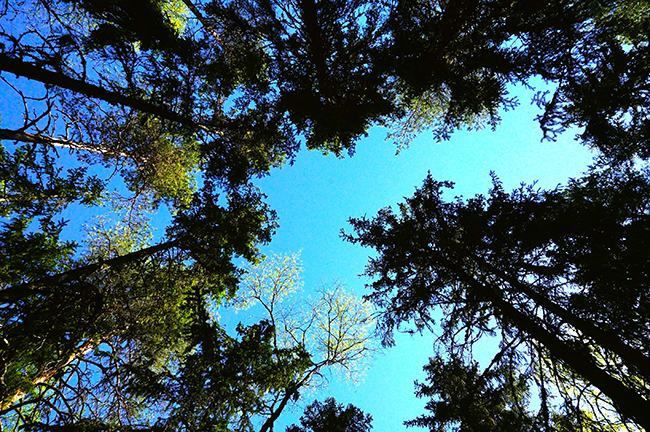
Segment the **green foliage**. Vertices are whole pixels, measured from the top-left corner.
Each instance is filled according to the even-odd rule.
[[[286,389],[309,364],[309,357],[300,347],[293,349],[277,349],[273,347],[274,328],[265,321],[246,327],[241,325],[237,327],[238,338],[229,337],[223,329],[199,319],[195,321],[191,331],[191,343],[186,350],[187,354],[176,371],[167,369],[157,375],[140,368],[147,378],[132,381],[130,389],[153,403],[168,403],[169,417],[158,420],[158,425],[175,430],[238,431],[253,431],[252,421],[255,415],[264,412],[263,398],[267,393]]]
[[[133,377],[126,364],[133,359],[148,364],[155,371],[179,362],[189,343],[186,336],[194,322],[192,309],[187,305],[207,284],[201,271],[186,264],[182,253],[161,253],[115,268],[106,268],[82,279],[84,283],[60,285],[23,299],[6,310],[3,334],[9,348],[1,360],[10,367],[3,375],[5,385],[3,395],[14,399],[19,396],[33,409],[44,416],[41,420],[76,421],[87,416],[98,416],[105,422],[138,424],[147,407],[141,398],[128,396],[122,388],[124,381]],[[23,423],[30,426],[36,419],[28,414]],[[50,409],[57,406],[54,416]]]
[[[569,80],[561,82],[551,100],[540,99],[546,111],[540,119],[543,130],[552,137],[572,126],[585,127],[580,137],[584,143],[602,151],[604,155],[614,161],[628,160],[636,156],[646,159],[648,155],[648,95],[643,89],[647,84],[648,76],[647,51],[648,47],[647,29],[650,23],[648,2],[612,2],[591,2],[574,5],[575,16],[587,18],[581,26],[575,26],[560,42],[565,46],[570,43],[576,47],[569,55],[559,53],[552,56],[548,65],[542,67],[541,73],[543,77],[566,75]],[[580,61],[582,67],[578,69],[567,66],[576,60]],[[540,38],[535,47],[547,45],[548,41]]]
[[[59,242],[59,236],[65,224],[61,222],[57,223],[47,219],[38,220],[39,230],[34,232],[31,218],[14,218],[7,222],[2,222],[2,231],[0,231],[0,288],[40,278],[43,275],[52,272],[60,271],[63,265],[70,260],[76,248],[75,244],[71,242]]]
[[[4,146],[0,149],[0,216],[9,217],[18,214],[29,217],[48,215],[61,210],[71,203],[77,201],[86,205],[96,205],[105,184],[96,176],[87,176],[87,168],[82,167],[65,169],[56,165],[53,155],[33,145],[18,146],[9,152]]]
[[[344,2],[326,1],[289,4],[281,9],[270,3],[244,0],[233,2],[211,2],[207,11],[224,27],[225,35],[246,35],[247,40],[256,43],[243,53],[254,58],[265,57],[265,77],[279,90],[270,106],[275,110],[286,113],[299,132],[305,135],[307,147],[337,154],[353,150],[354,142],[366,132],[370,125],[392,111],[390,91],[386,91],[384,72],[380,65],[372,64],[376,57],[381,19],[375,7],[377,3],[360,1]],[[260,46],[266,46],[266,51],[260,54]]]
[[[93,47],[103,47],[109,45],[123,44],[124,42],[139,43],[144,50],[160,48],[163,43],[168,50],[177,40],[178,20],[172,12],[179,9],[171,6],[171,2],[159,0],[131,2],[119,0],[106,1],[84,0],[66,0],[72,3],[76,4],[93,17],[99,23],[89,34],[89,44]],[[144,20],[138,19],[140,17],[148,17]],[[170,21],[175,18],[175,22]]]
[[[219,286],[227,289],[230,295],[234,294],[237,287],[239,272],[231,260],[235,256],[254,262],[260,257],[257,245],[269,242],[277,224],[274,213],[262,200],[264,196],[257,188],[251,187],[238,191],[227,196],[227,207],[219,206],[219,198],[210,182],[206,182],[201,194],[196,194],[191,207],[178,213],[168,231],[169,236],[178,240],[182,248],[189,251],[193,259],[209,272],[214,274]]]
[[[401,96],[396,135],[400,144],[409,139],[408,132],[423,129],[428,118],[436,139],[447,138],[456,129],[479,122],[494,126],[499,122],[499,109],[515,108],[517,101],[508,97],[506,85],[512,83],[530,83],[530,79],[539,76],[557,88],[552,92],[541,89],[535,100],[544,111],[538,118],[546,137],[552,139],[573,126],[585,128],[580,137],[585,144],[598,148],[609,158],[621,162],[636,155],[646,158],[648,106],[646,87],[648,79],[647,48],[648,2],[607,1],[603,2],[578,2],[564,1],[531,4],[525,1],[414,1],[398,2],[391,10],[386,23],[390,36],[385,50]],[[424,111],[421,103],[427,99],[441,102]]]
[[[190,12],[185,4],[180,0],[165,0],[159,5],[160,9],[166,17],[171,26],[177,34],[181,33],[187,27],[189,19]]]
[[[174,208],[181,208],[189,206],[196,188],[196,179],[199,163],[199,151],[198,144],[192,136],[180,134],[174,134],[164,130],[164,125],[153,119],[146,118],[123,126],[122,130],[116,131],[112,128],[103,129],[107,135],[104,139],[126,144],[124,150],[129,156],[121,169],[127,188],[136,195],[145,193],[150,194],[154,205],[158,205],[163,200],[170,204]],[[126,168],[131,165],[131,169]]]
[[[398,147],[398,152],[407,147],[414,138],[424,131],[431,129],[437,139],[444,138],[446,133],[445,117],[451,100],[451,96],[445,87],[436,91],[428,91],[415,98],[400,97],[400,105],[405,113],[399,115],[391,126],[392,130],[386,138],[393,141]],[[482,129],[489,123],[489,116],[487,111],[467,114],[459,122],[470,130]]]
[[[260,431],[272,430],[274,423],[289,404],[299,399],[302,391],[323,383],[326,370],[332,369],[345,374],[347,378],[354,380],[360,376],[362,365],[374,348],[371,327],[374,323],[369,305],[336,285],[317,290],[315,299],[304,299],[295,294],[301,289],[299,260],[297,255],[271,256],[247,266],[241,278],[240,289],[234,297],[222,305],[219,314],[229,313],[225,308],[251,309],[251,316],[257,319],[262,318],[261,324],[268,325],[274,330],[269,332],[269,349],[276,353],[300,353],[300,368],[290,368],[284,379],[274,378],[278,385],[268,387],[258,395],[258,407],[249,413],[252,418],[261,419]],[[276,373],[282,372],[275,364]]]

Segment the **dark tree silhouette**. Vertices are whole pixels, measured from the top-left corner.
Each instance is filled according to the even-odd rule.
[[[523,186],[508,195],[496,180],[489,196],[445,202],[442,197],[443,189],[452,185],[428,178],[414,196],[399,206],[399,213],[384,208],[374,219],[351,219],[356,234],[345,236],[351,241],[376,249],[379,255],[369,263],[366,274],[376,277],[369,298],[383,309],[382,325],[387,343],[391,343],[393,330],[406,322],[414,320],[417,330],[432,325],[435,310],[446,310],[441,322],[444,332],[442,339],[451,346],[469,349],[482,334],[498,331],[508,340],[524,335],[529,344],[539,344],[549,358],[560,361],[562,368],[556,368],[556,378],[563,383],[571,380],[563,371],[570,370],[608,397],[619,414],[648,428],[648,389],[644,383],[648,375],[648,300],[646,295],[648,259],[644,252],[649,240],[647,226],[650,179],[647,172],[630,169],[597,171],[562,188],[546,192]]]
[[[366,414],[358,408],[350,404],[346,408],[343,404],[338,404],[334,398],[328,398],[323,402],[315,401],[307,407],[300,419],[300,425],[291,425],[286,428],[286,432],[369,432],[372,428],[371,423],[373,418],[368,414]]]

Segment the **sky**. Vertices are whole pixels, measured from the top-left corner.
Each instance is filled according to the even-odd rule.
[[[454,133],[449,141],[436,142],[426,132],[396,156],[396,145],[385,141],[386,131],[379,128],[371,129],[368,137],[359,141],[354,156],[340,159],[332,155],[304,151],[299,153],[294,164],[276,170],[256,183],[268,197],[267,203],[278,212],[280,226],[271,244],[263,248],[264,253],[288,254],[300,252],[305,295],[324,284],[336,281],[343,283],[349,291],[362,295],[368,292],[364,286],[371,281],[361,275],[372,251],[346,242],[340,238],[341,229],[350,232],[349,217],[373,217],[379,209],[394,205],[411,196],[429,172],[437,180],[451,180],[457,185],[447,199],[460,195],[469,197],[479,193],[486,194],[491,185],[490,171],[495,171],[507,191],[516,188],[523,182],[547,189],[566,183],[567,179],[579,177],[593,161],[593,153],[574,140],[575,132],[567,132],[555,142],[541,141],[542,133],[534,118],[540,111],[530,103],[533,93],[522,88],[512,88],[522,104],[517,109],[502,114],[502,122],[496,130],[462,131]],[[423,414],[425,401],[414,397],[414,380],[424,380],[422,368],[432,354],[434,335],[397,335],[396,346],[376,353],[359,385],[353,385],[340,378],[332,377],[328,386],[309,393],[292,412],[284,413],[275,429],[283,432],[284,426],[297,421],[305,405],[317,398],[334,397],[340,403],[354,405],[373,417],[373,430],[377,432],[406,430],[403,422]]]

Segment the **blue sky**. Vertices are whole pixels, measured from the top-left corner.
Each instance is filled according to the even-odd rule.
[[[360,276],[372,251],[344,242],[340,237],[340,229],[349,230],[348,217],[372,216],[381,208],[394,205],[413,194],[429,171],[436,180],[452,180],[457,185],[448,198],[458,195],[468,197],[478,193],[486,193],[491,186],[490,171],[495,171],[507,190],[535,182],[541,188],[553,188],[584,172],[592,161],[593,154],[573,139],[576,132],[566,132],[557,142],[541,141],[542,133],[534,118],[540,111],[529,103],[533,92],[517,88],[515,92],[522,104],[517,109],[502,114],[503,121],[496,131],[455,132],[451,140],[437,143],[426,132],[397,156],[393,143],[383,141],[387,131],[377,128],[371,130],[369,137],[359,141],[355,156],[339,159],[334,156],[304,151],[298,155],[294,165],[276,170],[256,184],[268,195],[268,203],[278,212],[280,227],[273,242],[263,250],[280,254],[301,252],[305,293],[334,280],[344,283],[349,290],[362,295],[368,279]],[[402,335],[397,338],[396,346],[378,353],[372,362],[361,384],[357,386],[333,378],[328,387],[308,394],[302,406],[316,398],[335,397],[339,403],[352,403],[374,417],[373,428],[376,432],[406,430],[402,423],[424,413],[424,401],[415,399],[413,381],[424,378],[422,367],[432,353],[433,335],[414,336]],[[283,415],[275,430],[282,431],[285,425],[296,421],[303,410],[299,408]]]

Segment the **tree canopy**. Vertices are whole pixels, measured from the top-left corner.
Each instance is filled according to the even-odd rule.
[[[543,422],[536,423],[536,419],[529,414],[527,403],[528,390],[525,379],[504,364],[480,372],[478,363],[466,364],[459,358],[453,358],[448,361],[440,356],[432,357],[424,369],[427,374],[427,384],[416,382],[416,396],[430,398],[425,407],[431,413],[406,422],[409,427],[427,427],[432,431],[445,431],[455,424],[459,424],[458,431],[484,430],[489,431],[531,431],[545,428]]]
[[[296,372],[288,384],[266,394],[261,404],[266,420],[259,431],[264,432],[272,428],[275,421],[291,401],[297,399],[305,389],[321,386],[325,383],[328,369],[352,381],[359,379],[364,364],[375,349],[373,329],[374,321],[370,305],[353,294],[348,293],[342,286],[335,284],[314,290],[315,297],[308,299],[296,298],[296,292],[301,288],[300,269],[297,256],[280,256],[274,255],[257,264],[247,267],[238,295],[233,299],[233,304],[241,308],[256,308],[262,319],[269,322],[276,330],[270,344],[275,350],[303,350],[308,357],[301,370]]]
[[[0,132],[2,139],[14,143],[3,151],[3,215],[14,233],[38,222],[42,228],[13,239],[25,248],[39,249],[53,258],[70,256],[72,246],[59,241],[61,227],[55,216],[70,203],[95,204],[115,172],[121,173],[132,200],[139,197],[155,205],[164,200],[176,209],[190,206],[195,172],[229,193],[293,158],[302,138],[308,147],[338,154],[354,150],[354,144],[372,124],[393,125],[393,137],[403,145],[421,129],[432,128],[437,138],[447,137],[454,129],[498,124],[499,110],[513,108],[518,102],[508,97],[507,85],[543,78],[554,90],[541,89],[535,100],[541,108],[539,123],[549,138],[573,126],[582,127],[581,140],[617,162],[646,156],[647,102],[647,6],[645,2],[543,2],[534,6],[497,0],[440,2],[306,1],[279,4],[263,1],[206,2],[141,0],[137,2],[51,1],[6,2],[2,12],[1,68],[6,93],[24,107],[21,122],[14,117]],[[72,168],[58,152],[63,147],[77,156],[79,166]],[[96,165],[108,167],[102,175],[88,171]],[[147,25],[140,25],[137,16],[147,16]]]
[[[368,273],[379,277],[369,298],[384,310],[382,327],[389,343],[394,327],[413,318],[418,329],[433,323],[433,306],[445,309],[443,341],[454,355],[431,363],[430,371],[451,369],[474,380],[478,372],[465,352],[482,333],[500,332],[504,348],[494,380],[476,382],[483,391],[494,391],[494,409],[532,425],[497,382],[503,370],[513,370],[518,382],[552,375],[556,393],[566,395],[564,383],[583,389],[589,402],[567,395],[562,419],[612,406],[613,419],[649,427],[646,281],[647,172],[632,170],[633,161],[650,157],[648,121],[650,6],[646,0],[551,1],[503,0],[291,0],[0,0],[0,91],[7,102],[0,127],[0,413],[16,426],[45,430],[59,427],[100,428],[251,430],[253,416],[267,416],[263,431],[322,367],[336,365],[350,372],[369,347],[368,310],[364,303],[344,292],[323,290],[307,314],[275,308],[284,286],[245,279],[239,259],[250,262],[249,278],[277,227],[277,216],[253,181],[294,159],[301,146],[339,156],[354,153],[355,144],[373,125],[386,126],[400,149],[421,131],[431,130],[436,139],[446,139],[459,128],[497,127],[500,113],[521,103],[508,94],[509,85],[543,83],[533,101],[540,109],[537,120],[548,140],[574,127],[582,143],[600,151],[602,169],[553,192],[524,187],[508,195],[496,181],[490,196],[445,203],[441,192],[448,185],[429,178],[397,214],[385,209],[374,220],[353,220],[357,234],[348,238],[379,250],[381,256],[371,262]],[[252,298],[268,311],[266,318],[228,335],[208,313],[211,304]],[[64,213],[83,208],[120,213],[124,229],[92,228],[86,242],[67,231]],[[149,241],[145,213],[170,214],[164,236]],[[160,421],[145,421],[146,414],[159,409]],[[500,361],[517,357],[519,364],[508,369]],[[549,425],[551,407],[539,411]],[[442,390],[423,386],[422,395]]]
[[[286,428],[286,432],[368,432],[373,428],[371,427],[372,417],[351,404],[346,407],[337,403],[335,399],[331,398],[327,398],[324,402],[314,401],[311,405],[307,406],[303,415],[300,419],[300,426],[294,424]]]

